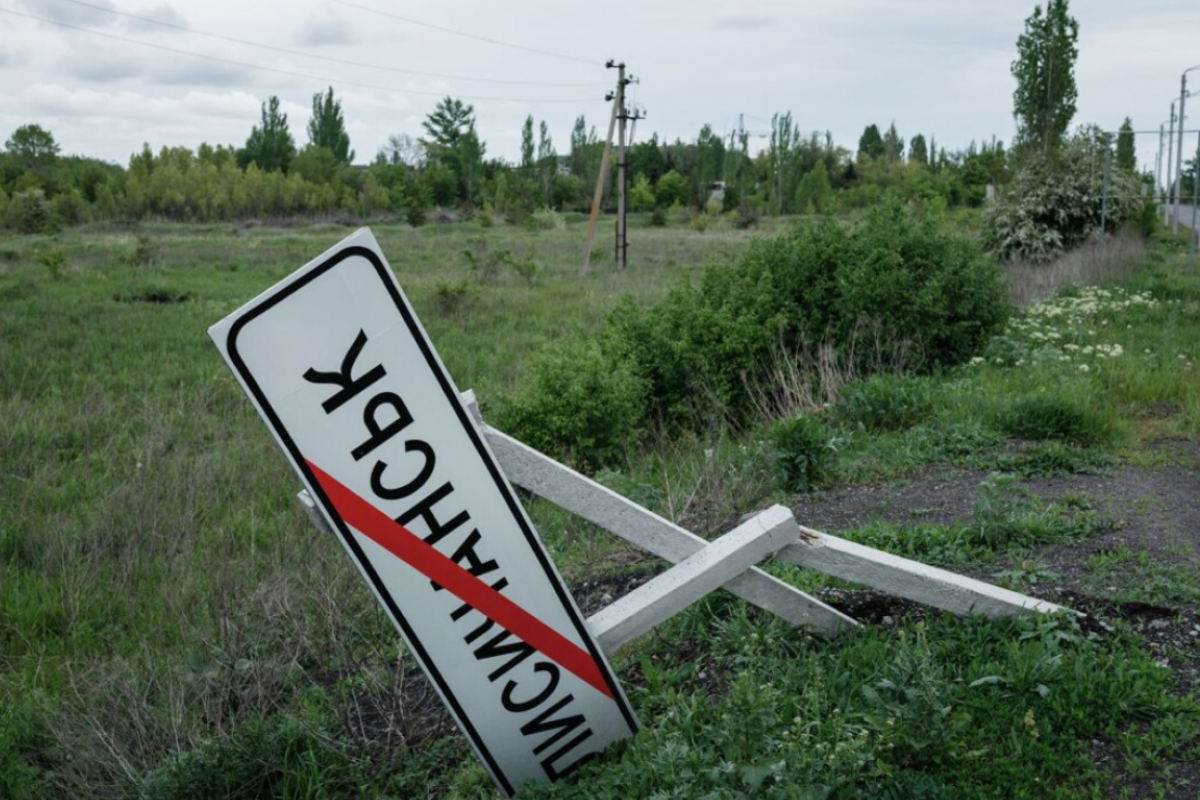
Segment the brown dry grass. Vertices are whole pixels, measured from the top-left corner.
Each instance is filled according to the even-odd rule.
[[[1010,261],[1004,265],[1009,287],[1009,300],[1015,307],[1022,308],[1054,296],[1062,287],[1106,283],[1130,278],[1143,261],[1149,249],[1148,241],[1136,234],[1122,233],[1111,236],[1094,237],[1078,248],[1065,253],[1049,264],[1023,261]]]

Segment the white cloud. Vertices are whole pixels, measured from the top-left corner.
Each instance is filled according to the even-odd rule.
[[[344,18],[327,10],[316,15],[310,15],[300,27],[296,35],[296,42],[300,45],[307,47],[320,47],[324,46],[354,44],[357,40]]]

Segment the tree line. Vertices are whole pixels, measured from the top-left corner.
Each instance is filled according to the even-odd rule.
[[[517,224],[539,209],[586,212],[590,207],[604,145],[582,115],[577,118],[561,155],[544,120],[525,119],[518,162],[488,156],[472,106],[452,97],[443,98],[423,122],[420,135],[394,134],[368,165],[356,165],[341,102],[331,89],[313,95],[306,145],[298,147],[277,96],[268,97],[243,146],[144,147],[123,167],[86,157],[62,156],[52,134],[37,124],[23,125],[10,136],[0,157],[0,223],[27,233],[91,220],[152,219],[205,222],[257,218],[399,215],[420,225],[432,209],[501,215]],[[751,134],[741,131],[723,137],[705,124],[693,141],[660,141],[656,134],[632,145],[628,153],[630,205],[634,211],[659,211],[676,207],[715,212],[737,212],[750,221],[761,214],[825,213],[872,206],[891,196],[952,206],[980,206],[990,185],[1003,185],[1030,160],[1053,160],[1075,113],[1074,67],[1078,26],[1068,13],[1067,0],[1050,0],[1045,10],[1037,6],[1016,44],[1014,111],[1018,133],[1012,149],[994,138],[953,150],[940,146],[933,134],[915,133],[907,140],[895,126],[867,125],[853,150],[835,143],[828,132],[804,131],[789,111],[773,115],[764,146],[751,151]],[[1115,148],[1116,167],[1131,175],[1137,168],[1132,123],[1127,117],[1117,137],[1093,137],[1094,147]],[[615,203],[612,175],[604,192],[606,209]]]

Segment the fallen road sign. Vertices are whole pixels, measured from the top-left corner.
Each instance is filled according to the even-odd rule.
[[[611,743],[634,734],[638,724],[612,670],[558,574],[370,232],[364,228],[212,327],[210,334],[319,507],[499,787],[511,796],[524,780],[554,780]]]

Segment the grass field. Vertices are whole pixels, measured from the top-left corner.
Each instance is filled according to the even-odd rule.
[[[713,430],[656,442],[598,479],[699,533],[717,535],[741,514],[781,500],[848,538],[978,575],[1086,610],[1106,625],[1051,619],[999,622],[947,618],[792,568],[770,569],[872,624],[831,642],[788,629],[719,593],[629,647],[615,661],[647,730],[558,787],[529,787],[529,797],[1030,798],[1198,796],[1200,787],[1200,619],[1200,520],[1188,504],[1200,485],[1200,286],[1176,240],[1162,239],[1131,279],[1108,292],[1075,291],[1017,318],[972,364],[828,409],[832,482],[824,493],[794,498],[778,484],[768,418],[748,431]],[[0,240],[0,717],[0,798],[487,797],[492,790],[335,541],[316,533],[294,500],[297,482],[205,333],[208,326],[348,234],[348,229],[142,226]],[[618,274],[607,255],[589,277],[577,277],[583,226],[534,232],[471,225],[377,226],[374,231],[458,385],[478,390],[484,413],[521,382],[523,361],[546,342],[596,327],[624,293],[650,303],[683,275],[738,256],[760,232],[639,228],[633,232],[634,269]],[[662,568],[607,535],[539,501],[530,513],[587,610]],[[523,275],[497,254],[538,265]]]

